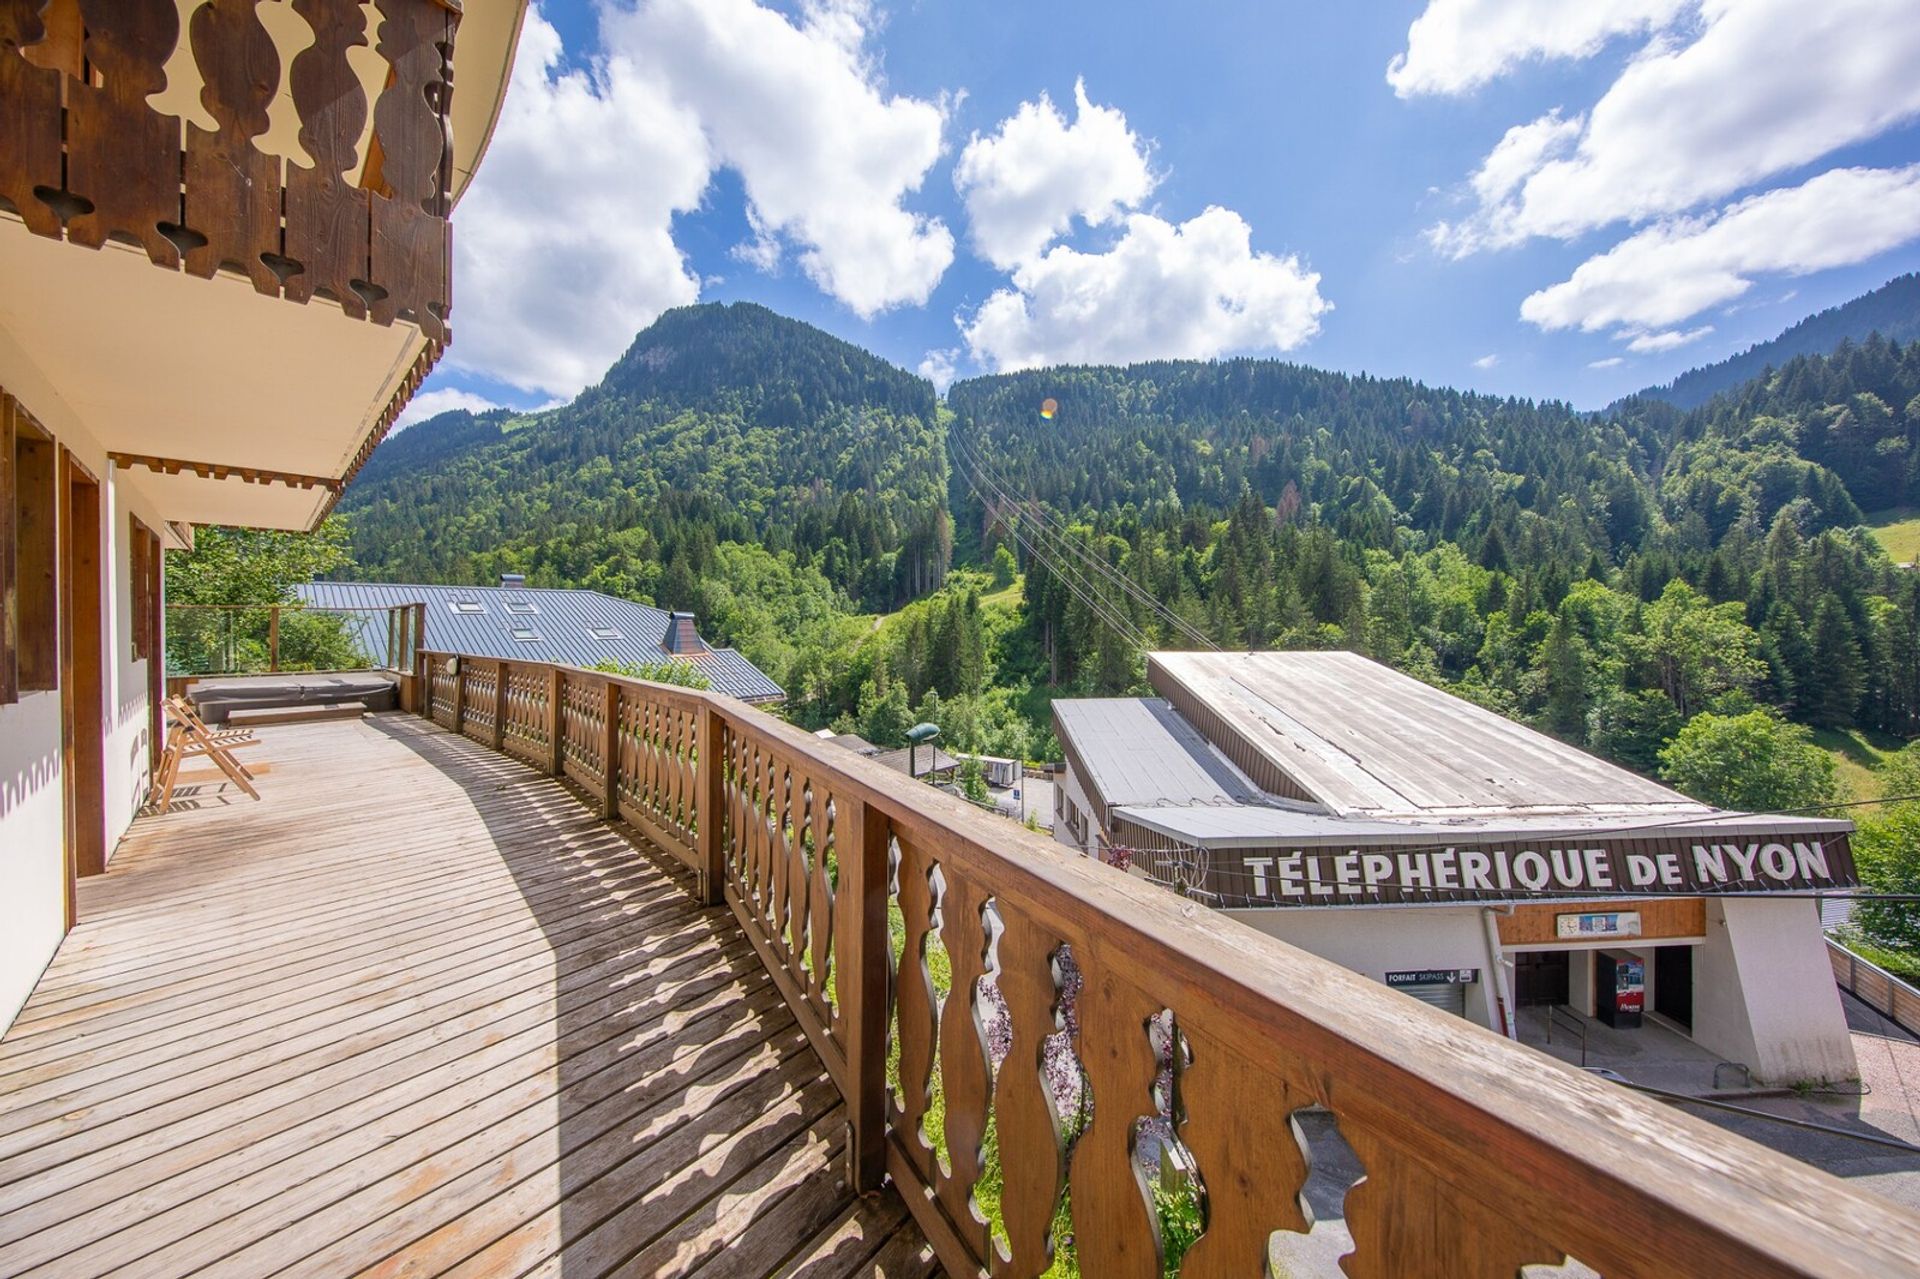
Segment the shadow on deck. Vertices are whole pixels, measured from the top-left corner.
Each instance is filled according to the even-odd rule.
[[[261,804],[203,792],[196,807],[138,820],[105,875],[81,886],[81,919],[0,1047],[0,1274],[472,1274],[768,1276],[932,1273],[932,1256],[895,1195],[855,1199],[841,1175],[846,1114],[832,1083],[729,913],[701,908],[641,844],[600,821],[554,781],[417,718],[397,715],[264,731]]]

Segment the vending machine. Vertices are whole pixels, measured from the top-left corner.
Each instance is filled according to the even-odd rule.
[[[1596,952],[1594,968],[1596,1014],[1606,1025],[1623,1029],[1638,1028],[1641,1024],[1645,1000],[1644,961],[1638,956],[1626,951],[1607,950]]]

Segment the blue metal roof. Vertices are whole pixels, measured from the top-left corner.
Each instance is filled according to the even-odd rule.
[[[295,587],[297,596],[309,606],[351,610],[381,610],[416,603],[425,604],[424,647],[482,657],[591,667],[609,661],[632,665],[656,663],[670,657],[701,669],[715,691],[749,702],[783,700],[784,690],[735,650],[702,645],[702,653],[670,655],[663,646],[671,615],[663,610],[589,590],[532,587],[462,586],[319,581]],[[362,639],[377,656],[386,644],[385,619],[370,615]]]

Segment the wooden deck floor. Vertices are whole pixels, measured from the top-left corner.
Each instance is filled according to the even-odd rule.
[[[840,1176],[845,1112],[822,1067],[728,914],[695,907],[676,882],[552,781],[415,717],[393,716],[265,730],[252,758],[271,761],[258,804],[206,787],[199,808],[138,820],[105,875],[82,885],[79,924],[0,1046],[0,1274],[96,1275],[417,1274],[601,1276],[928,1275],[935,1265],[895,1194],[857,1201]]]

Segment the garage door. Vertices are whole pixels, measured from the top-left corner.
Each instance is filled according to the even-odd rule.
[[[1461,1017],[1466,1016],[1465,999],[1466,985],[1457,983],[1401,984],[1393,988],[1403,993],[1430,1005]]]

